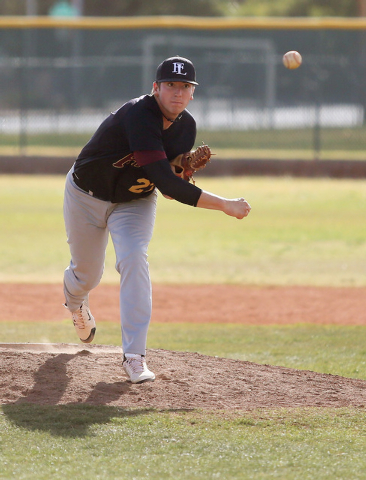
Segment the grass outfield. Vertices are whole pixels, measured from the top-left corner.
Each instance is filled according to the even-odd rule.
[[[42,407],[34,405],[6,405],[0,418],[1,454],[1,478],[22,480],[77,479],[129,480],[136,479],[204,480],[208,479],[243,480],[265,480],[270,479],[293,480],[344,480],[363,479],[366,468],[366,413],[356,409],[339,409],[333,412],[322,409],[305,409],[247,412],[224,412],[218,413],[173,411],[157,412],[142,409],[129,411],[118,408],[69,405],[60,407]]]
[[[361,479],[365,477],[366,419],[363,409],[346,408],[280,409],[247,412],[157,411],[140,408],[128,410],[106,406],[75,405],[57,406],[17,405],[2,405],[0,412],[0,479],[134,479],[193,479],[262,480],[278,478],[282,480]],[[150,263],[153,282],[237,283],[263,285],[365,285],[366,250],[365,213],[366,181],[276,178],[226,178],[199,180],[199,186],[226,196],[245,196],[252,205],[252,213],[244,222],[229,218],[220,213],[189,208],[160,198],[155,233],[150,249]],[[246,326],[151,324],[148,347],[192,351],[365,379],[366,375],[363,327],[346,327],[302,325],[257,327]],[[63,177],[0,176],[0,281],[59,282],[69,259],[62,218]],[[1,323],[1,342],[70,342],[70,320],[58,323]],[[120,345],[119,325],[105,322],[98,329],[98,342]],[[109,245],[104,282],[117,283],[112,249]]]
[[[246,480],[259,479],[304,480],[363,479],[366,466],[364,453],[366,446],[366,414],[363,408],[258,409],[253,411],[227,410],[214,411],[157,410],[144,408],[124,409],[120,407],[81,405],[42,406],[34,404],[8,404],[0,407],[1,479],[30,479],[35,480],[88,478],[105,479],[205,479]],[[204,353],[304,368],[361,378],[366,377],[363,327],[324,327],[297,325],[286,327],[268,327],[204,325],[165,325],[153,324],[150,330],[150,347],[186,350],[197,350]],[[70,321],[58,323],[1,323],[1,332],[7,341],[67,341],[70,334]],[[120,344],[118,324],[103,322],[98,331],[98,339],[101,343]]]
[[[221,179],[200,179],[198,185],[204,189],[228,197],[245,196],[252,206],[252,211],[247,219],[239,221],[218,212],[192,208],[160,197],[154,235],[149,250],[149,260],[153,282],[160,283],[182,282],[187,283],[230,283],[260,285],[297,285],[366,286],[366,230],[364,224],[366,216],[366,180],[303,179],[255,177],[241,178],[226,177]],[[61,282],[64,268],[68,265],[69,256],[62,216],[64,178],[60,176],[0,176],[0,282]],[[114,269],[114,253],[111,243],[107,251],[106,267],[103,282],[118,283],[118,276]]]
[[[364,451],[366,447],[365,409],[348,408],[262,409],[251,411],[211,411],[158,410],[141,408],[129,409],[105,406],[77,405],[48,406],[4,404],[0,411],[0,430],[2,479],[59,479],[90,478],[91,464],[93,478],[114,479],[195,479],[220,478],[230,480],[274,479],[362,479],[366,466]],[[221,356],[365,379],[366,375],[364,336],[364,327],[348,327],[301,325],[260,327],[233,325],[151,324],[148,344],[152,348],[192,351]],[[74,333],[69,320],[57,323],[1,323],[1,339],[6,341],[57,342],[69,342]],[[120,345],[119,324],[104,321],[98,330],[98,343]],[[131,448],[137,453],[138,461],[131,459]],[[30,461],[24,462],[24,449]]]

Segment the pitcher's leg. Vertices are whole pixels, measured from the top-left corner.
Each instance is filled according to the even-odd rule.
[[[108,219],[108,225],[116,253],[116,268],[120,275],[120,306],[122,337],[122,344],[124,353],[131,353],[145,355],[148,329],[151,317],[152,303],[151,283],[147,258],[147,249],[152,236],[155,221],[156,203],[157,194],[154,193],[148,197],[124,204],[118,205]]]
[[[68,243],[70,248],[71,258],[70,264],[64,272],[64,291],[67,306],[71,312],[77,310],[84,300],[88,304],[88,293],[99,284],[104,268],[105,253],[108,240],[108,232],[106,220],[110,208],[110,204],[94,198],[81,191],[73,182],[69,172],[66,183],[64,202],[64,217]]]

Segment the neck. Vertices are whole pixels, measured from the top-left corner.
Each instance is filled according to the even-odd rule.
[[[176,119],[172,119],[168,118],[162,111],[163,118],[164,117],[168,122],[173,123],[177,120]]]
[[[180,120],[182,113],[179,114],[172,118],[166,115],[163,110],[164,108],[161,103],[159,98],[156,96],[155,95],[155,99],[159,106],[161,112],[165,120],[171,124],[172,124]]]
[[[162,114],[165,120],[166,120],[171,123],[175,123],[179,121],[181,119],[182,115],[182,113],[181,113],[178,115],[173,119],[168,118],[162,111]]]

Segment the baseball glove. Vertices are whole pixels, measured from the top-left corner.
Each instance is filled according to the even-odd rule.
[[[193,178],[193,174],[197,171],[202,170],[210,160],[210,157],[213,155],[209,146],[203,144],[195,149],[189,152],[179,155],[170,162],[173,170],[176,175],[189,182],[191,179],[194,185],[195,183]]]

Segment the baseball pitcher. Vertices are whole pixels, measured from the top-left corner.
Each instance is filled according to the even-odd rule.
[[[116,268],[120,275],[120,313],[123,354],[122,365],[130,381],[136,383],[155,380],[155,374],[148,369],[145,358],[148,327],[151,316],[151,286],[147,258],[148,245],[152,237],[156,211],[157,189],[166,197],[194,207],[218,210],[241,220],[249,214],[251,207],[244,198],[227,199],[202,190],[191,181],[195,171],[205,167],[212,154],[208,146],[202,145],[193,151],[196,137],[196,122],[186,108],[192,99],[197,84],[195,68],[190,60],[177,56],[166,59],[158,66],[151,94],[130,100],[106,118],[80,153],[66,179],[64,202],[64,218],[71,259],[64,273],[65,305],[71,313],[74,326],[81,341],[87,343],[93,340],[96,330],[96,324],[89,307],[88,296],[90,291],[98,285],[102,276],[109,233],[114,246],[116,258]]]

